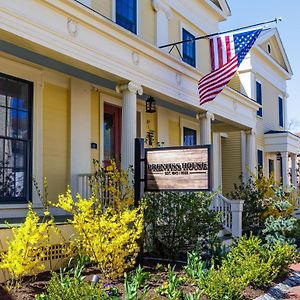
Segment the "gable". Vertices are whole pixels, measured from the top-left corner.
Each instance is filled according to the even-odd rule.
[[[281,52],[275,37],[273,36],[259,46],[269,55],[280,65],[287,71],[288,71],[288,69],[284,60],[284,58]]]
[[[290,76],[293,74],[292,71],[289,61],[282,42],[278,32],[277,28],[273,28],[263,32],[262,33],[257,40],[256,45],[266,56],[267,57],[269,57],[271,61],[279,66],[286,72],[290,74]]]

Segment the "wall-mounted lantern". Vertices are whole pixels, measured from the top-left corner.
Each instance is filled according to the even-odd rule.
[[[279,151],[276,155],[276,160],[279,161],[281,160],[281,154]]]
[[[155,113],[156,111],[156,104],[155,100],[151,95],[146,101],[146,113]]]

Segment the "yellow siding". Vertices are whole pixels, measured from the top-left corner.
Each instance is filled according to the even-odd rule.
[[[180,146],[180,127],[179,122],[174,121],[170,120],[169,121],[169,146]]]
[[[240,79],[238,74],[237,72],[228,84],[228,86],[237,91],[240,92],[241,88],[241,84]]]
[[[155,44],[156,37],[155,35],[156,29],[155,12],[152,7],[151,1],[147,0],[140,0],[139,5],[139,18],[138,16],[139,22],[139,36],[140,36],[146,41],[152,44]]]
[[[146,146],[152,147],[156,147],[157,145],[158,140],[157,139],[157,113],[145,113],[144,116],[144,130],[145,130],[144,134],[145,138],[147,139],[147,132],[153,130],[154,132],[154,140],[152,146],[149,145],[149,144]],[[146,144],[147,143],[149,142],[146,140]]]
[[[92,143],[96,143],[97,145],[97,149],[91,149],[91,154],[92,170],[93,168],[93,159],[98,160],[99,160],[100,154],[100,122],[99,118],[100,114],[100,110],[99,95],[97,91],[92,91],[91,94],[91,139]]]
[[[69,151],[70,153],[69,144],[69,91],[65,88],[53,85],[49,83],[45,83],[43,93],[43,176],[47,177],[48,185],[49,198],[52,202],[56,200],[58,194],[65,192],[69,179],[68,173],[69,169]]]
[[[240,183],[240,177],[242,172],[241,161],[241,137],[240,132],[228,132],[228,138],[222,138],[222,178],[223,194],[225,195],[234,189],[234,183]]]
[[[112,5],[111,0],[92,0],[92,8],[97,11],[99,12],[108,18],[112,19]]]

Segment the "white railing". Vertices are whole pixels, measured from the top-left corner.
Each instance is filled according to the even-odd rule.
[[[238,237],[242,236],[242,219],[243,205],[244,201],[242,200],[230,200],[220,194],[217,194],[213,200],[211,207],[214,210],[220,212],[222,224],[225,230],[232,234],[233,237]]]
[[[218,193],[214,198],[212,203],[211,208],[212,209],[219,212],[221,216],[221,221],[224,229],[230,233],[231,233],[233,237],[240,237],[242,234],[242,218],[243,206],[244,200],[230,200]],[[77,192],[84,198],[88,199],[91,195],[91,190],[90,179],[93,174],[79,174],[78,177],[78,185]],[[103,195],[103,201],[105,202],[109,201],[109,195]]]
[[[78,176],[77,189],[77,193],[79,193],[83,198],[88,199],[90,198],[92,192],[90,182],[90,178],[91,178],[93,174],[79,174]]]

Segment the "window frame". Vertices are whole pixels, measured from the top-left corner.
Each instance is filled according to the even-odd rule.
[[[32,200],[32,189],[33,167],[33,139],[34,131],[33,133],[34,103],[34,82],[27,80],[1,72],[0,71],[0,76],[9,79],[24,83],[28,85],[28,96],[29,100],[28,105],[28,135],[27,139],[11,137],[1,136],[1,139],[5,140],[18,141],[24,141],[26,144],[26,165],[24,168],[24,172],[26,175],[24,186],[25,188],[25,197],[2,197],[0,194],[0,204],[23,204],[28,203],[28,201]],[[7,124],[5,124],[5,128],[7,128]],[[15,167],[15,165],[13,169],[17,167]]]
[[[197,130],[189,127],[183,126],[183,146],[193,146],[197,145]],[[189,145],[185,144],[185,131],[186,129],[192,131],[194,131],[192,132],[196,135],[194,136],[195,138],[195,143],[193,145]]]
[[[283,97],[279,96],[278,97],[278,115],[279,127],[284,128],[284,108]],[[281,103],[281,115],[280,112],[280,101]],[[281,123],[282,120],[282,125]]]
[[[136,2],[136,31],[135,33],[125,28],[117,23],[117,5],[116,1],[118,0],[112,0],[112,20],[118,25],[128,31],[134,34],[139,35],[139,0],[135,0]]]
[[[196,145],[199,144],[200,140],[200,124],[196,122],[180,116],[180,143],[182,147],[184,144],[184,127],[187,128],[191,129],[196,131]],[[178,118],[176,121],[178,122]]]
[[[263,92],[262,85],[261,81],[257,80],[255,82],[255,93],[256,101],[257,103],[261,105],[261,107],[257,112],[257,116],[262,118],[263,116]],[[258,102],[258,98],[257,89],[258,83],[260,86],[260,93],[261,99],[260,103]]]
[[[197,67],[197,57],[196,42],[194,41],[193,43],[194,47],[193,51],[194,53],[193,64],[185,60],[184,52],[184,48],[187,43],[183,44],[182,45],[182,52],[181,50],[182,56],[182,60],[189,65],[195,68]],[[184,38],[184,31],[195,38],[197,36],[185,27],[182,27],[181,30],[181,34],[182,40],[185,40],[187,38]]]

